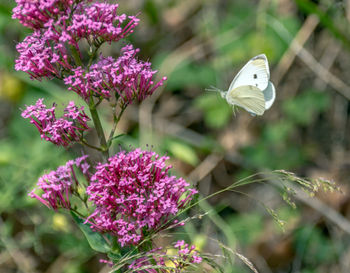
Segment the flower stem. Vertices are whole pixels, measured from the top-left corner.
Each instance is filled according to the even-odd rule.
[[[116,116],[114,111],[114,122],[112,130],[111,130],[107,144],[108,149],[111,146],[112,142],[115,132],[117,125],[119,122],[127,106],[121,106],[120,113]],[[115,109],[112,110],[115,111]]]
[[[80,216],[81,217],[85,219],[87,217],[81,213],[76,209],[74,208],[70,208],[70,210],[74,212]]]
[[[99,43],[99,44],[95,46],[94,50],[92,50],[91,46],[90,49],[91,53],[90,55],[89,62],[87,66],[89,69],[90,67],[91,66],[94,59],[99,49],[102,44],[103,43]]]
[[[108,159],[109,155],[109,151],[104,133],[102,126],[96,107],[92,98],[91,96],[91,98],[89,106],[89,108],[94,125],[100,142],[100,147],[103,155],[106,160]]]
[[[97,151],[101,151],[101,148],[99,147],[94,146],[90,144],[84,139],[82,139],[80,143],[83,145],[84,145],[92,149],[99,150]]]
[[[83,67],[83,64],[80,57],[80,54],[75,46],[71,45],[70,47],[72,54],[73,57],[75,61],[76,65]]]

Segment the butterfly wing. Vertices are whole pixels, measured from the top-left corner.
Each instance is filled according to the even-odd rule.
[[[265,102],[265,108],[266,110],[270,108],[274,102],[276,97],[275,87],[274,87],[273,83],[269,81],[266,89],[262,91],[264,96]]]
[[[270,76],[267,58],[264,54],[262,54],[252,58],[238,73],[233,80],[230,85],[228,91],[232,90],[238,87],[243,86],[252,85],[260,89],[260,91],[264,90],[267,88]]]
[[[244,86],[240,86],[232,90],[229,90],[226,95],[226,99],[228,103],[234,106],[235,105],[239,106],[243,108],[247,111],[253,114],[260,115],[264,114],[265,108],[265,101],[264,96],[260,89],[255,86],[248,85]]]

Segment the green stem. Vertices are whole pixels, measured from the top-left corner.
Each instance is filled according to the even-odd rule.
[[[101,151],[101,148],[99,147],[94,146],[90,144],[84,139],[81,140],[81,144],[82,144],[92,149],[94,149],[100,151]]]
[[[90,100],[89,108],[93,122],[95,126],[96,131],[100,142],[100,148],[102,152],[105,159],[107,160],[109,156],[109,151],[104,133],[100,119],[95,105],[92,96]]]
[[[82,143],[91,148],[101,151],[106,161],[108,159],[109,155],[109,147],[106,140],[101,122],[97,109],[97,105],[102,101],[101,99],[95,104],[94,100],[92,95],[91,94],[90,99],[89,108],[94,125],[96,131],[100,142],[100,147],[96,147],[89,144],[88,144],[83,138]],[[90,67],[92,64],[93,60],[96,55],[101,44],[97,45],[94,50],[90,56],[89,61],[87,67],[87,71],[89,71]],[[76,62],[82,66],[83,66],[78,52],[73,46],[72,49],[73,56]]]
[[[80,216],[85,219],[87,217],[81,213],[77,211],[78,210],[74,208],[70,208],[70,210],[74,212]]]
[[[70,47],[72,54],[72,55],[74,59],[76,64],[79,66],[83,67],[83,64],[80,57],[80,53],[78,52],[77,48],[72,45]]]
[[[109,137],[107,144],[108,149],[111,146],[113,137],[114,137],[115,131],[120,120],[122,115],[124,112],[126,108],[126,106],[122,106],[120,112],[118,116],[116,116],[114,111],[115,111],[113,108],[114,116],[114,123],[111,131]]]
[[[98,51],[98,50],[102,44],[98,44],[92,52],[90,56],[88,66],[87,65],[88,69],[89,69],[92,64],[93,61]]]
[[[81,198],[81,195],[77,192],[76,196],[82,201],[85,206],[85,207],[88,211],[89,209],[88,205],[86,201],[82,196]]]

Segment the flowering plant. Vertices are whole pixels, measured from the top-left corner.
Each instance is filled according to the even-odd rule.
[[[73,217],[85,235],[92,248],[100,252],[107,253],[109,260],[101,260],[119,269],[114,271],[131,270],[139,272],[159,272],[152,268],[165,266],[165,258],[154,258],[151,263],[146,257],[151,253],[160,253],[159,249],[154,248],[153,238],[162,230],[184,224],[175,217],[189,206],[193,197],[197,192],[182,178],[177,178],[169,173],[172,167],[166,164],[167,156],[161,156],[150,150],[134,149],[128,152],[123,150],[111,157],[110,150],[118,123],[125,109],[135,102],[141,102],[153,93],[167,78],[155,81],[156,71],[151,68],[151,63],[139,60],[137,56],[139,50],[128,43],[121,48],[119,57],[103,56],[100,52],[101,45],[120,41],[132,33],[140,20],[136,17],[118,13],[118,4],[101,3],[88,0],[42,0],[30,1],[16,0],[17,4],[13,11],[13,18],[34,31],[17,45],[18,57],[15,63],[15,69],[28,73],[32,80],[50,79],[55,78],[63,81],[69,91],[74,91],[87,105],[79,107],[71,100],[63,111],[63,115],[59,117],[56,112],[57,105],[46,106],[43,99],[38,99],[34,105],[26,106],[22,113],[22,117],[28,119],[38,130],[41,138],[58,146],[69,148],[75,143],[99,151],[104,159],[100,162],[92,162],[87,154],[77,158],[40,177],[37,184],[37,189],[30,191],[29,196],[38,200],[50,209],[57,210],[62,209],[70,211]],[[173,269],[167,270],[163,268],[162,272],[176,271],[201,262],[201,257],[195,250],[182,242],[176,244],[178,255],[171,258]],[[109,104],[114,120],[113,128],[107,140],[100,118],[99,106],[102,101]],[[88,142],[83,135],[95,130],[99,139],[99,145]],[[120,262],[123,256],[130,252],[137,256],[127,262]],[[145,271],[141,268],[146,264],[150,268]],[[90,115],[84,111],[89,108]]]
[[[152,68],[152,63],[138,59],[139,50],[125,40],[134,30],[139,23],[138,17],[119,13],[119,4],[100,3],[95,0],[16,0],[17,5],[13,11],[13,17],[33,32],[17,45],[18,57],[15,63],[15,69],[26,72],[32,80],[56,79],[63,82],[69,92],[73,92],[80,97],[85,106],[78,106],[71,100],[59,115],[58,105],[46,106],[42,98],[23,109],[22,116],[37,128],[42,139],[67,149],[73,147],[87,147],[88,153],[68,162],[62,166],[41,176],[38,180],[37,187],[29,193],[30,197],[36,199],[50,209],[69,212],[93,249],[108,256],[100,262],[112,266],[113,272],[179,272],[188,271],[197,266],[208,266],[222,268],[209,256],[200,252],[200,247],[187,244],[182,239],[171,245],[159,247],[156,242],[157,236],[173,228],[186,225],[187,221],[198,216],[181,220],[180,215],[200,202],[194,202],[197,191],[186,181],[171,174],[172,166],[167,165],[168,156],[157,155],[153,150],[130,149],[126,151],[122,150],[115,154],[111,152],[117,126],[125,110],[132,104],[140,103],[155,92],[166,81],[166,77],[156,77],[158,72]],[[281,171],[275,171],[273,179],[278,178],[280,182],[292,181],[298,184],[311,196],[320,186],[333,189],[331,183],[319,180],[312,182],[297,177],[292,173]],[[108,135],[100,118],[102,105],[109,110],[113,118],[112,129]],[[122,44],[119,56],[104,56],[100,46],[118,42]],[[251,176],[236,182],[216,194],[250,183],[264,181],[261,176],[266,175],[260,173],[260,177]],[[252,271],[257,272],[251,263],[243,256],[219,243],[220,247],[226,252],[231,252],[243,261]],[[295,190],[288,186],[283,197],[286,202],[294,206],[291,196],[295,194]],[[91,133],[97,133],[98,144],[88,141],[84,136]],[[99,160],[93,160],[89,154],[92,148],[99,153]],[[205,207],[205,199],[211,198],[214,194],[200,200]],[[277,219],[273,210],[267,211]],[[216,225],[222,225],[222,221],[217,221]]]

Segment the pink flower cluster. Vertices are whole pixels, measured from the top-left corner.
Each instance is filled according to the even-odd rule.
[[[38,199],[38,200],[49,208],[56,210],[59,208],[71,209],[70,195],[75,191],[79,183],[74,168],[75,167],[83,173],[87,180],[91,179],[90,178],[89,170],[90,166],[87,162],[87,157],[86,155],[76,159],[68,161],[66,165],[58,167],[56,171],[51,171],[50,173],[46,174],[39,178],[37,185],[39,189],[43,191],[42,195],[40,196],[35,193],[36,189],[34,188],[29,194],[30,197]]]
[[[23,71],[29,74],[32,79],[40,79],[44,77],[51,78],[56,77],[61,78],[64,72],[70,71],[73,67],[72,64],[72,60],[66,47],[60,43],[51,38],[48,31],[43,35],[40,30],[36,30],[34,33],[26,37],[22,42],[17,44],[16,48],[20,55],[15,62],[15,69],[19,71]]]
[[[154,92],[166,79],[165,77],[156,83],[152,80],[157,71],[151,70],[151,63],[139,61],[135,56],[139,50],[130,45],[124,47],[121,51],[121,56],[117,59],[100,57],[97,62],[89,67],[82,65],[83,57],[79,45],[80,40],[85,39],[91,47],[96,49],[104,42],[116,42],[133,32],[139,21],[137,17],[117,14],[118,4],[98,3],[93,3],[89,0],[31,0],[27,1],[17,0],[17,6],[13,11],[13,17],[19,19],[21,23],[34,29],[33,33],[25,38],[16,48],[20,55],[15,62],[15,69],[28,73],[32,79],[55,78],[63,79],[70,88],[88,102],[91,96],[96,96],[108,99],[112,96],[120,97],[122,105],[130,104],[133,100],[141,101]]]
[[[35,105],[27,106],[25,110],[21,113],[23,118],[29,118],[31,123],[36,126],[41,135],[41,138],[60,146],[67,146],[74,141],[80,141],[82,133],[88,129],[87,121],[91,119],[84,113],[84,107],[78,108],[72,100],[65,109],[63,117],[57,119],[55,115],[55,110],[56,108],[55,103],[51,108],[47,108],[42,99],[38,99]]]
[[[179,210],[189,204],[193,196],[197,191],[190,188],[188,183],[184,179],[169,175],[169,170],[172,166],[166,166],[165,162],[169,157],[160,157],[154,152],[137,149],[128,153],[123,151],[110,158],[106,164],[99,164],[96,168],[96,173],[92,176],[91,183],[86,192],[88,193],[89,199],[96,207],[95,211],[90,215],[86,221],[90,223],[93,229],[103,233],[106,232],[116,236],[121,246],[136,244],[142,240],[146,234],[161,230],[170,224],[172,217],[176,215]]]
[[[118,4],[94,3],[90,5],[79,4],[72,17],[72,21],[71,25],[67,27],[67,32],[73,39],[92,37],[93,40],[97,42],[100,40],[110,42],[116,42],[133,32],[133,29],[138,25],[139,19],[134,16],[126,16],[125,14],[119,15],[117,14]],[[125,25],[125,22],[128,18],[128,21]]]
[[[71,69],[77,66],[75,53],[82,60],[82,55],[80,51],[78,42],[82,39],[86,39],[90,45],[100,45],[104,42],[118,41],[134,31],[133,30],[138,24],[139,19],[134,16],[117,15],[118,4],[98,3],[87,3],[91,1],[63,0],[17,0],[17,7],[15,7],[13,17],[19,19],[21,23],[34,29],[34,33],[25,38],[24,41],[17,45],[17,49],[20,55],[16,62],[15,69],[27,72],[31,77],[39,80],[44,77],[50,78],[55,77],[62,78],[70,73]]]
[[[191,247],[183,241],[179,241],[175,243],[175,247],[177,250],[177,254],[173,255],[167,255],[166,251],[164,251],[160,248],[152,250],[142,257],[135,260],[129,265],[129,269],[133,270],[133,272],[140,273],[155,273],[160,272],[165,273],[170,272],[174,272],[178,273],[183,272],[183,268],[184,269],[190,265],[194,264],[198,264],[202,262],[202,259],[195,250],[195,246],[193,244]]]
[[[12,18],[17,19],[25,26],[33,29],[37,29],[42,27],[44,23],[55,17],[64,10],[67,10],[76,0],[16,0],[17,6],[13,9],[13,13]]]
[[[135,56],[139,50],[138,49],[134,49],[132,45],[127,45],[121,49],[121,56],[117,59],[110,57],[107,58],[101,57],[97,63],[91,66],[89,72],[85,73],[85,70],[81,66],[73,70],[74,74],[65,78],[64,81],[67,85],[71,86],[67,89],[74,91],[86,100],[88,100],[91,95],[100,96],[107,99],[114,95],[121,98],[122,104],[130,104],[134,100],[141,101],[154,92],[166,79],[165,77],[157,83],[154,83],[152,78],[157,71],[153,71],[151,68],[151,64],[147,62],[138,61]]]

